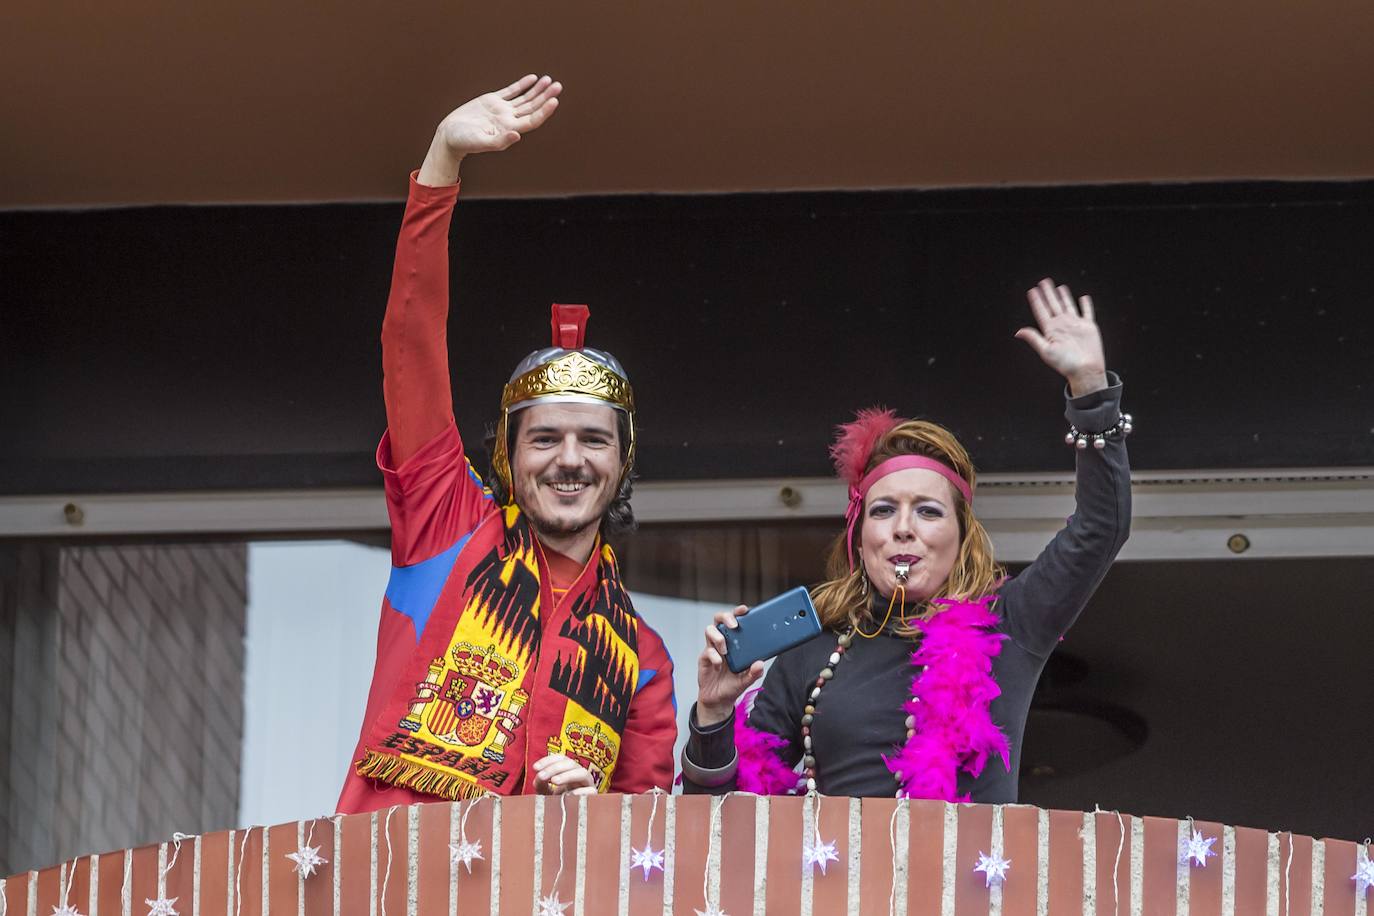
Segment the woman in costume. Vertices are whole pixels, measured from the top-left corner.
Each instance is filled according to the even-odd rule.
[[[974,511],[976,475],[967,453],[950,432],[932,422],[897,418],[891,411],[867,410],[841,429],[831,454],[850,495],[847,524],[828,556],[828,580],[811,591],[823,628],[821,635],[777,657],[746,715],[742,694],[763,675],[762,662],[736,676],[724,665],[725,641],[714,624],[736,627],[744,606],[715,616],[698,663],[699,693],[682,759],[685,792],[718,794],[736,789],[761,793],[816,791],[830,795],[911,797],[1003,803],[1016,801],[1020,750],[1029,703],[1046,660],[1091,596],[1128,536],[1131,510],[1129,469],[1124,439],[1131,429],[1130,416],[1120,411],[1121,381],[1108,372],[1090,298],[1075,301],[1068,289],[1046,280],[1027,293],[1037,326],[1016,333],[1067,381],[1067,442],[1076,447],[1076,511],[1032,565],[1007,580]]]

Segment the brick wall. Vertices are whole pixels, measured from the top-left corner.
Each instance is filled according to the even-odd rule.
[[[20,545],[0,548],[0,828],[0,873],[14,872],[80,854],[136,845],[180,832],[199,832],[232,826],[237,812],[242,718],[247,559],[245,544],[94,546]]]

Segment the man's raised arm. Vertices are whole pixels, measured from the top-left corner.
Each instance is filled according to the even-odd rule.
[[[460,162],[468,154],[504,150],[549,118],[557,107],[561,84],[544,77],[529,75],[500,90],[479,96],[454,110],[441,121],[420,170],[412,178],[408,202],[397,245],[395,264],[382,332],[384,393],[393,464],[399,466],[448,426],[453,419],[446,337],[449,296],[448,233],[453,204],[457,199]]]

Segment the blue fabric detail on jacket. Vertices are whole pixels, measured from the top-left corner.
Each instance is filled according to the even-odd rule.
[[[658,673],[658,669],[641,669],[635,691],[636,694],[646,686],[654,677]],[[670,700],[675,713],[677,712],[678,706],[676,698],[675,685],[670,684]],[[664,653],[671,665],[672,663],[672,658],[665,642],[660,637],[659,641],[663,648]]]
[[[456,560],[461,551],[471,537],[470,533],[444,552],[414,565],[403,567],[393,567],[385,593],[387,600],[396,611],[411,618],[418,642]]]

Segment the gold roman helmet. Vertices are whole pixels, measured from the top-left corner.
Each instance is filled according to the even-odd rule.
[[[509,420],[515,412],[540,403],[581,403],[606,404],[626,414],[628,434],[620,485],[628,478],[633,465],[635,450],[635,434],[633,393],[623,367],[610,353],[582,346],[590,310],[584,305],[553,304],[552,309],[552,347],[530,353],[518,365],[503,390],[500,416],[495,433],[492,469],[504,486],[509,499],[513,499],[513,485],[508,452]]]

